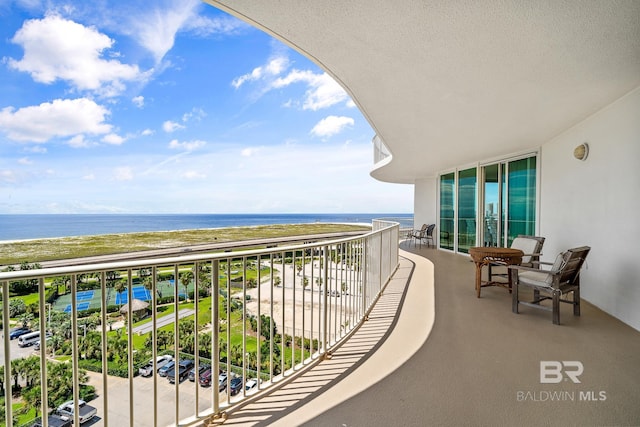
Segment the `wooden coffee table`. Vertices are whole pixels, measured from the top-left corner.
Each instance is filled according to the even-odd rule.
[[[509,248],[489,247],[471,247],[469,252],[476,266],[475,288],[479,299],[482,287],[493,286],[500,286],[508,288],[511,293],[511,279],[510,274],[508,282],[490,281],[482,282],[482,267],[492,263],[499,263],[505,265],[518,265],[522,262],[522,258],[524,254],[522,250]]]

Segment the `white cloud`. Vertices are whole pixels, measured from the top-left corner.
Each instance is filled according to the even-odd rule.
[[[127,65],[113,59],[106,60],[101,58],[104,52],[112,48],[114,41],[107,36],[90,27],[68,20],[56,15],[47,15],[44,19],[27,20],[13,38],[12,42],[21,46],[25,50],[22,60],[9,59],[8,64],[11,68],[29,73],[36,82],[50,84],[60,79],[66,81],[76,89],[94,91],[105,96],[114,96],[122,92],[125,87],[123,82],[142,78],[138,65]]]
[[[128,21],[132,30],[130,31],[132,36],[146,49],[152,54],[155,60],[156,64],[160,63],[166,54],[174,46],[176,34],[182,29],[187,28],[196,29],[195,25],[199,24],[199,28],[204,28],[208,23],[202,20],[189,24],[190,21],[195,21],[197,16],[197,9],[201,6],[201,2],[197,0],[165,2],[163,4],[150,7],[144,15],[137,14]]]
[[[254,68],[251,72],[235,78],[231,84],[236,89],[249,82],[264,82],[262,94],[274,89],[280,89],[298,83],[306,84],[307,88],[302,103],[302,108],[306,110],[316,110],[329,107],[342,102],[351,108],[355,105],[343,88],[330,76],[326,73],[315,73],[310,70],[303,70],[293,69],[288,74],[281,76],[290,66],[290,62],[287,56],[281,54],[272,58],[264,65]],[[292,106],[294,101],[288,101],[285,106]]]
[[[198,121],[205,117],[206,117],[206,115],[205,111],[200,108],[193,108],[192,111],[187,113],[183,114],[182,121],[186,123],[187,122],[191,120],[195,120]]]
[[[175,139],[169,142],[169,149],[179,149],[191,152],[200,148],[206,145],[205,141],[198,140],[187,142],[180,142]]]
[[[68,145],[74,148],[84,148],[89,147],[90,143],[89,142],[85,140],[84,134],[80,134],[73,137],[68,141]]]
[[[115,145],[121,145],[125,140],[125,138],[113,133],[105,135],[102,139],[102,141],[108,144]]]
[[[89,173],[89,174],[83,176],[82,179],[84,180],[91,181],[95,180],[95,175],[93,173]]]
[[[150,129],[146,129],[141,132],[142,137],[143,136],[148,136],[153,134],[154,132],[154,131]]]
[[[137,96],[133,98],[132,97],[132,102],[136,107],[141,108],[144,106],[144,101],[145,101],[143,96]]]
[[[222,34],[229,35],[238,34],[253,27],[234,17],[221,17],[211,18],[199,15],[198,14],[185,22],[183,30],[200,37],[207,37],[213,35]]]
[[[129,181],[133,179],[133,172],[131,168],[129,167],[119,167],[115,169],[114,174],[114,179],[118,181]]]
[[[257,153],[258,149],[254,148],[246,148],[242,150],[241,151],[241,156],[246,157],[250,157]]]
[[[18,163],[22,165],[30,165],[34,163],[29,159],[30,158],[25,157],[18,159]]]
[[[201,179],[206,178],[206,175],[196,171],[188,171],[184,173],[183,174],[182,176],[187,179]]]
[[[163,123],[162,127],[165,132],[170,133],[171,133],[177,130],[185,128],[185,126],[184,126],[179,123],[168,120]]]
[[[232,80],[232,86],[237,89],[241,87],[246,82],[257,81],[266,78],[277,76],[289,67],[289,61],[287,57],[283,56],[279,56],[269,60],[265,65],[254,68],[251,72],[236,78]]]
[[[25,107],[16,110],[12,107],[6,107],[0,111],[0,130],[4,131],[10,139],[18,141],[26,141],[43,143],[55,137],[65,137],[83,133],[94,134],[105,134],[111,132],[112,125],[105,123],[106,116],[110,113],[108,109],[87,98],[79,98],[77,99],[59,99],[36,106]]]
[[[345,127],[354,125],[354,119],[349,117],[343,116],[332,116],[327,117],[323,119],[315,125],[311,131],[311,135],[312,134],[319,137],[326,137],[334,135],[340,133]]]
[[[0,185],[3,184],[13,184],[18,181],[18,178],[15,172],[11,170],[0,170]]]
[[[47,148],[40,145],[36,145],[36,146],[24,148],[26,149],[24,150],[32,153],[43,154],[47,153]]]

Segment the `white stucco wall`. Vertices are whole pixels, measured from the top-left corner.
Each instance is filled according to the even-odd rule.
[[[546,260],[551,260],[558,252],[571,247],[586,245],[593,247],[587,261],[587,268],[581,275],[582,297],[607,312],[640,331],[640,100],[640,87],[632,92],[543,145],[541,151],[540,234],[546,237],[544,252]],[[573,156],[574,147],[584,142],[589,143],[589,155],[586,161],[576,160]]]
[[[437,192],[436,177],[417,180],[414,185],[414,228],[417,229],[423,224],[432,224],[437,222]]]

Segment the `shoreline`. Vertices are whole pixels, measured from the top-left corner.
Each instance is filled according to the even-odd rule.
[[[371,224],[351,224],[313,223],[311,224],[282,224],[247,226],[235,226],[223,228],[196,229],[169,231],[159,231],[73,236],[58,238],[32,239],[0,243],[0,266],[15,265],[23,262],[40,263],[55,261],[62,262],[73,259],[85,259],[89,257],[136,255],[152,251],[169,251],[180,252],[187,248],[200,251],[203,246],[228,246],[235,243],[257,241],[273,239],[294,239],[298,237],[318,235],[328,235],[340,233],[363,233],[371,231]]]

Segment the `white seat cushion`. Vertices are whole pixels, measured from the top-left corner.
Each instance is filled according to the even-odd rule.
[[[518,282],[527,285],[546,287],[552,287],[553,281],[553,276],[552,272],[556,272],[562,269],[566,262],[564,257],[570,254],[567,252],[558,254],[554,263],[550,271],[541,270],[539,271],[523,271],[518,273]]]
[[[531,257],[530,255],[535,253],[538,242],[536,239],[525,238],[521,237],[516,237],[511,244],[511,248],[518,249],[522,250],[525,255],[522,259],[522,264],[529,264],[531,261]]]
[[[553,276],[545,271],[523,271],[518,274],[518,281],[522,284],[535,286],[546,287],[550,288],[553,280]]]

